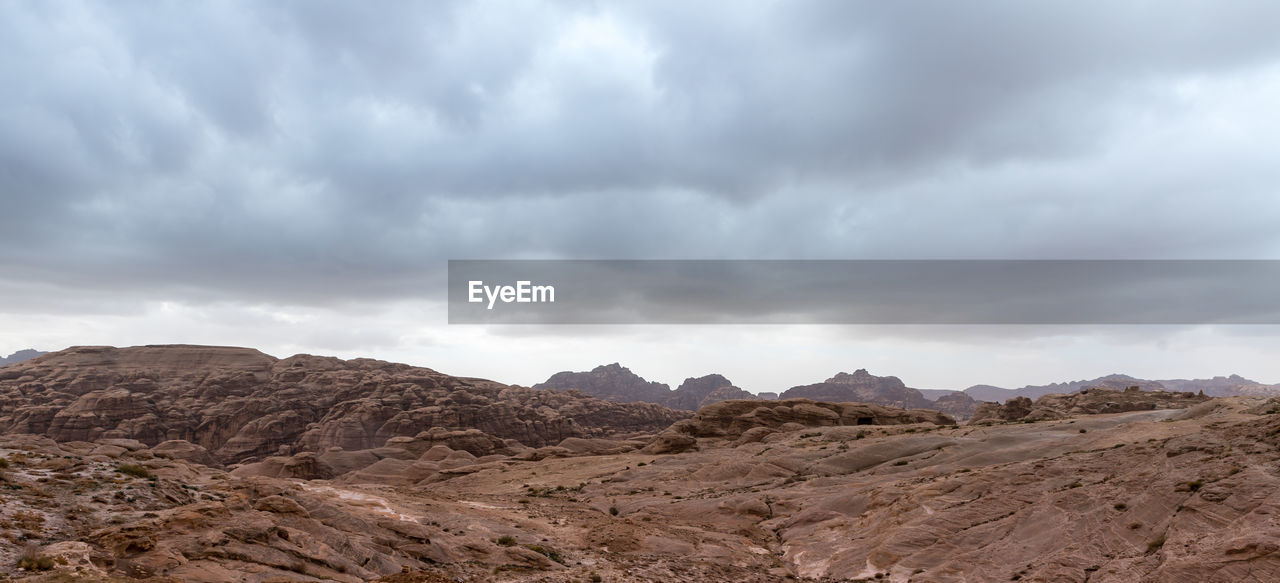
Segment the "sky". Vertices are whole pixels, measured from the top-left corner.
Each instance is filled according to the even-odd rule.
[[[750,391],[777,391],[862,367],[921,388],[1040,384],[1120,372],[1148,378],[1198,378],[1235,373],[1266,383],[1280,382],[1280,328],[1269,326],[903,326],[793,325],[449,326],[445,308],[446,263],[462,259],[1280,259],[1280,34],[1280,4],[1258,1],[1080,2],[564,1],[552,2],[340,2],[93,3],[42,1],[0,3],[0,353],[81,345],[189,343],[246,346],[282,357],[297,353],[379,358],[528,386],[557,372],[619,361],[647,379],[673,384],[716,371]]]

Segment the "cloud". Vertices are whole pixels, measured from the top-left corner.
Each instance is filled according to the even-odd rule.
[[[896,4],[813,1],[795,2],[477,2],[389,3],[372,10],[340,2],[226,2],[203,5],[102,5],[78,2],[11,3],[0,6],[0,256],[0,311],[92,317],[146,313],[162,301],[189,306],[289,306],[340,312],[353,305],[443,301],[445,260],[471,258],[818,259],[901,258],[1280,258],[1274,136],[1280,135],[1273,104],[1280,100],[1280,38],[1270,30],[1280,8],[1267,3],[1219,2],[1029,4],[1014,2]],[[397,342],[368,335],[370,347]]]

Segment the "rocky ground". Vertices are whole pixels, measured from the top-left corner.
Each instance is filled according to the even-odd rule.
[[[568,436],[554,442],[531,445],[463,424],[393,432],[379,442],[324,443],[313,449],[237,459],[231,463],[200,444],[175,438],[151,443],[110,434],[116,428],[94,425],[87,440],[12,433],[0,437],[0,581],[242,581],[529,582],[814,581],[973,582],[977,581],[1186,582],[1280,581],[1280,402],[1258,398],[1162,398],[1153,410],[1134,393],[1121,395],[1130,411],[1092,414],[1093,403],[1118,402],[1103,393],[1076,399],[1061,418],[998,420],[958,425],[940,412],[803,400],[718,402],[663,429]],[[459,392],[484,396],[482,382],[461,380],[430,405]],[[541,414],[551,419],[566,410],[599,411],[573,403]],[[23,408],[39,407],[40,393],[29,391]],[[88,379],[91,375],[49,371],[57,378]],[[82,394],[117,389],[84,383]],[[1030,407],[1064,406],[1053,396]],[[474,405],[474,396],[449,401]]]
[[[590,440],[510,456],[455,458],[416,482],[357,471],[328,480],[256,476],[252,464],[227,471],[185,461],[128,441],[56,443],[44,437],[6,436],[0,445],[5,460],[0,518],[0,563],[15,580],[105,580],[109,577],[191,581],[366,581],[402,572],[440,575],[451,581],[779,581],[791,580],[988,581],[1273,581],[1280,577],[1277,476],[1280,415],[1262,401],[1214,400],[1187,410],[1157,410],[977,427],[929,424],[780,428],[759,439],[697,438],[697,450],[668,455],[646,454],[633,443]],[[18,571],[14,565],[27,549],[54,562],[50,572]],[[461,451],[438,443],[418,457],[445,459]]]
[[[196,346],[146,346],[125,348],[79,346],[0,369],[0,432],[45,435],[59,441],[92,441],[103,438],[131,438],[153,446],[167,440],[184,440],[205,448],[218,463],[233,463],[294,451],[323,451],[331,447],[362,449],[377,447],[393,436],[412,436],[429,427],[475,428],[499,438],[534,447],[557,443],[568,437],[595,437],[631,431],[656,431],[692,414],[648,403],[615,403],[570,392],[533,390],[480,379],[454,377],[430,369],[367,359],[346,360],[306,355],[277,359],[250,348]]]

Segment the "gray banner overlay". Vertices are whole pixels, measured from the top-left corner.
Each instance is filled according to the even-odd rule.
[[[1280,260],[866,260],[830,261],[707,260],[703,261],[467,260],[449,262],[448,307],[450,324],[715,324],[719,323],[852,324],[1280,324]]]

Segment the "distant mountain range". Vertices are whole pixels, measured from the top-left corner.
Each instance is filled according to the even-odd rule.
[[[1096,378],[1009,389],[988,385],[975,385],[963,390],[917,389],[906,386],[898,377],[872,375],[863,368],[851,373],[842,372],[822,382],[791,387],[780,394],[771,392],[757,396],[735,386],[722,375],[714,374],[688,379],[673,391],[666,384],[648,381],[616,362],[585,372],[561,372],[532,388],[539,389],[574,389],[597,398],[618,402],[652,402],[676,409],[693,410],[715,402],[731,399],[771,399],[808,398],[816,401],[861,402],[908,409],[921,408],[940,410],[959,419],[971,417],[981,401],[1001,403],[1018,396],[1034,399],[1053,393],[1068,394],[1095,387],[1122,390],[1135,386],[1144,391],[1204,392],[1207,396],[1280,395],[1280,385],[1266,385],[1235,375],[1207,379],[1147,380],[1121,374],[1114,374]]]
[[[818,401],[850,402],[855,401],[908,409],[921,408],[940,410],[960,418],[968,418],[976,408],[977,402],[960,392],[935,400],[927,399],[918,390],[908,387],[897,377],[879,377],[860,369],[851,374],[842,372],[820,383],[793,387],[781,394],[769,393],[758,396],[741,389],[719,374],[687,379],[673,392],[666,384],[648,381],[616,362],[585,372],[558,372],[545,382],[534,385],[533,389],[577,390],[589,396],[616,402],[652,402],[672,408],[694,411],[709,404],[729,399],[770,399],[807,398]]]
[[[1271,396],[1280,395],[1280,384],[1267,385],[1234,374],[1226,377],[1219,376],[1208,379],[1190,379],[1148,380],[1121,374],[1112,374],[1092,379],[1053,383],[1046,385],[1029,385],[1016,389],[1009,389],[988,385],[975,385],[961,391],[928,389],[920,391],[927,398],[933,400],[948,395],[962,393],[978,401],[1004,402],[1008,399],[1019,396],[1035,399],[1048,394],[1061,393],[1073,393],[1085,388],[1099,387],[1115,389],[1123,389],[1137,385],[1142,391],[1155,391],[1160,390],[1197,393],[1202,392],[1212,397],[1246,396],[1250,395]]]
[[[648,381],[617,363],[597,367],[589,372],[558,372],[545,382],[534,385],[533,389],[578,390],[586,395],[613,402],[649,402],[664,405],[670,408],[694,411],[707,404],[730,399],[754,399],[758,397],[734,385],[722,375],[712,374],[696,378],[688,378],[673,392],[667,384]]]
[[[24,349],[13,353],[7,357],[0,357],[0,366],[14,364],[35,358],[47,354],[47,352],[39,351],[32,349]]]

